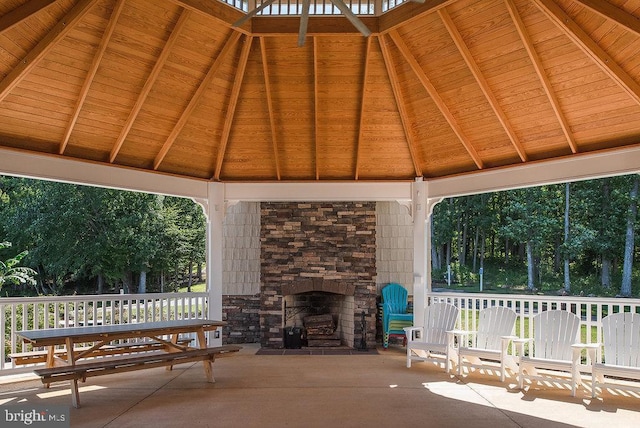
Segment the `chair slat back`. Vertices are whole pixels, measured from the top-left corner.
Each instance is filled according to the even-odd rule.
[[[391,283],[382,288],[382,300],[386,307],[390,308],[390,313],[396,313],[403,314],[407,312],[408,300],[408,292],[404,287],[396,283]]]
[[[428,343],[447,344],[447,331],[453,330],[457,321],[459,311],[457,307],[451,304],[444,302],[435,302],[426,307],[424,317],[424,341]]]
[[[603,319],[602,326],[604,349],[604,359],[607,364],[635,367],[640,367],[640,314],[628,312],[609,314]]]
[[[501,337],[512,335],[514,330],[517,315],[515,311],[507,307],[501,306],[495,306],[486,308],[480,311],[478,323],[478,330],[476,336],[476,340],[475,347],[490,350],[498,350],[501,346]]]
[[[533,355],[537,358],[553,359],[570,361],[572,357],[572,344],[577,342],[580,323],[579,317],[571,312],[560,310],[548,310],[540,313],[534,317],[534,350]]]

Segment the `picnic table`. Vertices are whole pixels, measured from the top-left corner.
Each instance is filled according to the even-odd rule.
[[[54,381],[71,380],[72,405],[79,408],[78,380],[84,380],[88,377],[124,372],[162,366],[170,368],[176,364],[195,361],[202,361],[208,382],[214,382],[212,363],[216,355],[239,351],[240,347],[233,345],[208,348],[205,333],[225,325],[222,321],[203,319],[185,319],[180,320],[46,329],[19,331],[15,334],[26,343],[30,343],[35,347],[46,347],[45,367],[34,370],[41,378],[45,386]],[[182,341],[181,336],[194,334],[197,339],[197,347],[189,346],[189,340]]]

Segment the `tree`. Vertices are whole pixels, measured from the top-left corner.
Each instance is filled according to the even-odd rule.
[[[570,183],[565,183],[565,204],[564,227],[564,242],[565,248],[569,246],[570,236]],[[570,281],[570,259],[569,252],[565,250],[564,261],[564,289],[568,294],[571,288]]]
[[[629,195],[629,205],[627,219],[627,223],[625,244],[623,274],[621,288],[621,295],[627,297],[631,295],[632,270],[635,245],[634,235],[635,223],[637,215],[637,202],[639,182],[638,175],[635,174]]]
[[[13,284],[20,285],[27,284],[35,286],[36,284],[35,276],[37,273],[31,268],[18,266],[23,258],[27,255],[28,251],[23,251],[17,255],[8,259],[4,262],[0,260],[0,290],[6,284]],[[12,245],[10,242],[0,242],[0,250],[8,248]]]
[[[516,242],[524,243],[526,249],[527,273],[527,288],[532,291],[535,287],[535,277],[539,267],[537,262],[542,259],[543,254],[550,241],[550,236],[557,236],[557,232],[560,228],[557,214],[559,201],[558,186],[543,186],[539,187],[513,190],[508,192],[510,203],[505,214],[506,220],[501,232],[507,237]]]

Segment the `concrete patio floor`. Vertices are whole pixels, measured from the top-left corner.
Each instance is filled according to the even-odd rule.
[[[637,394],[605,392],[597,399],[591,400],[589,388],[580,388],[575,399],[567,389],[532,385],[524,393],[516,389],[513,377],[501,384],[495,374],[475,372],[462,378],[447,374],[433,364],[418,363],[406,369],[404,347],[393,346],[374,355],[255,355],[258,346],[246,344],[240,353],[217,360],[214,364],[215,384],[206,383],[201,363],[183,364],[168,372],[163,368],[92,378],[80,386],[81,409],[70,408],[71,427],[329,427],[492,427],[637,427],[640,423],[640,398]],[[0,384],[0,405],[23,404],[71,405],[68,385],[65,381],[45,390],[38,379]]]

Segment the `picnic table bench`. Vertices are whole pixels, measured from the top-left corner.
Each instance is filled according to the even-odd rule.
[[[41,377],[42,383],[47,384],[58,381],[75,380],[84,380],[89,377],[118,373],[163,366],[172,366],[178,364],[199,361],[214,360],[216,356],[239,351],[242,347],[235,345],[223,346],[174,352],[156,352],[143,355],[123,358],[98,358],[89,362],[72,365],[35,369],[34,373]]]
[[[162,350],[167,345],[157,341],[145,341],[141,342],[131,342],[106,345],[101,348],[92,350],[85,357],[96,357],[114,355],[122,355],[130,353],[136,353]],[[10,354],[9,355],[15,365],[25,365],[42,363],[46,363],[50,351],[46,349],[42,349]],[[64,360],[68,359],[66,348],[58,348],[53,350],[56,359]],[[176,344],[186,349],[193,340],[192,338],[178,339]],[[90,347],[77,347],[74,352],[84,352],[90,349]]]

